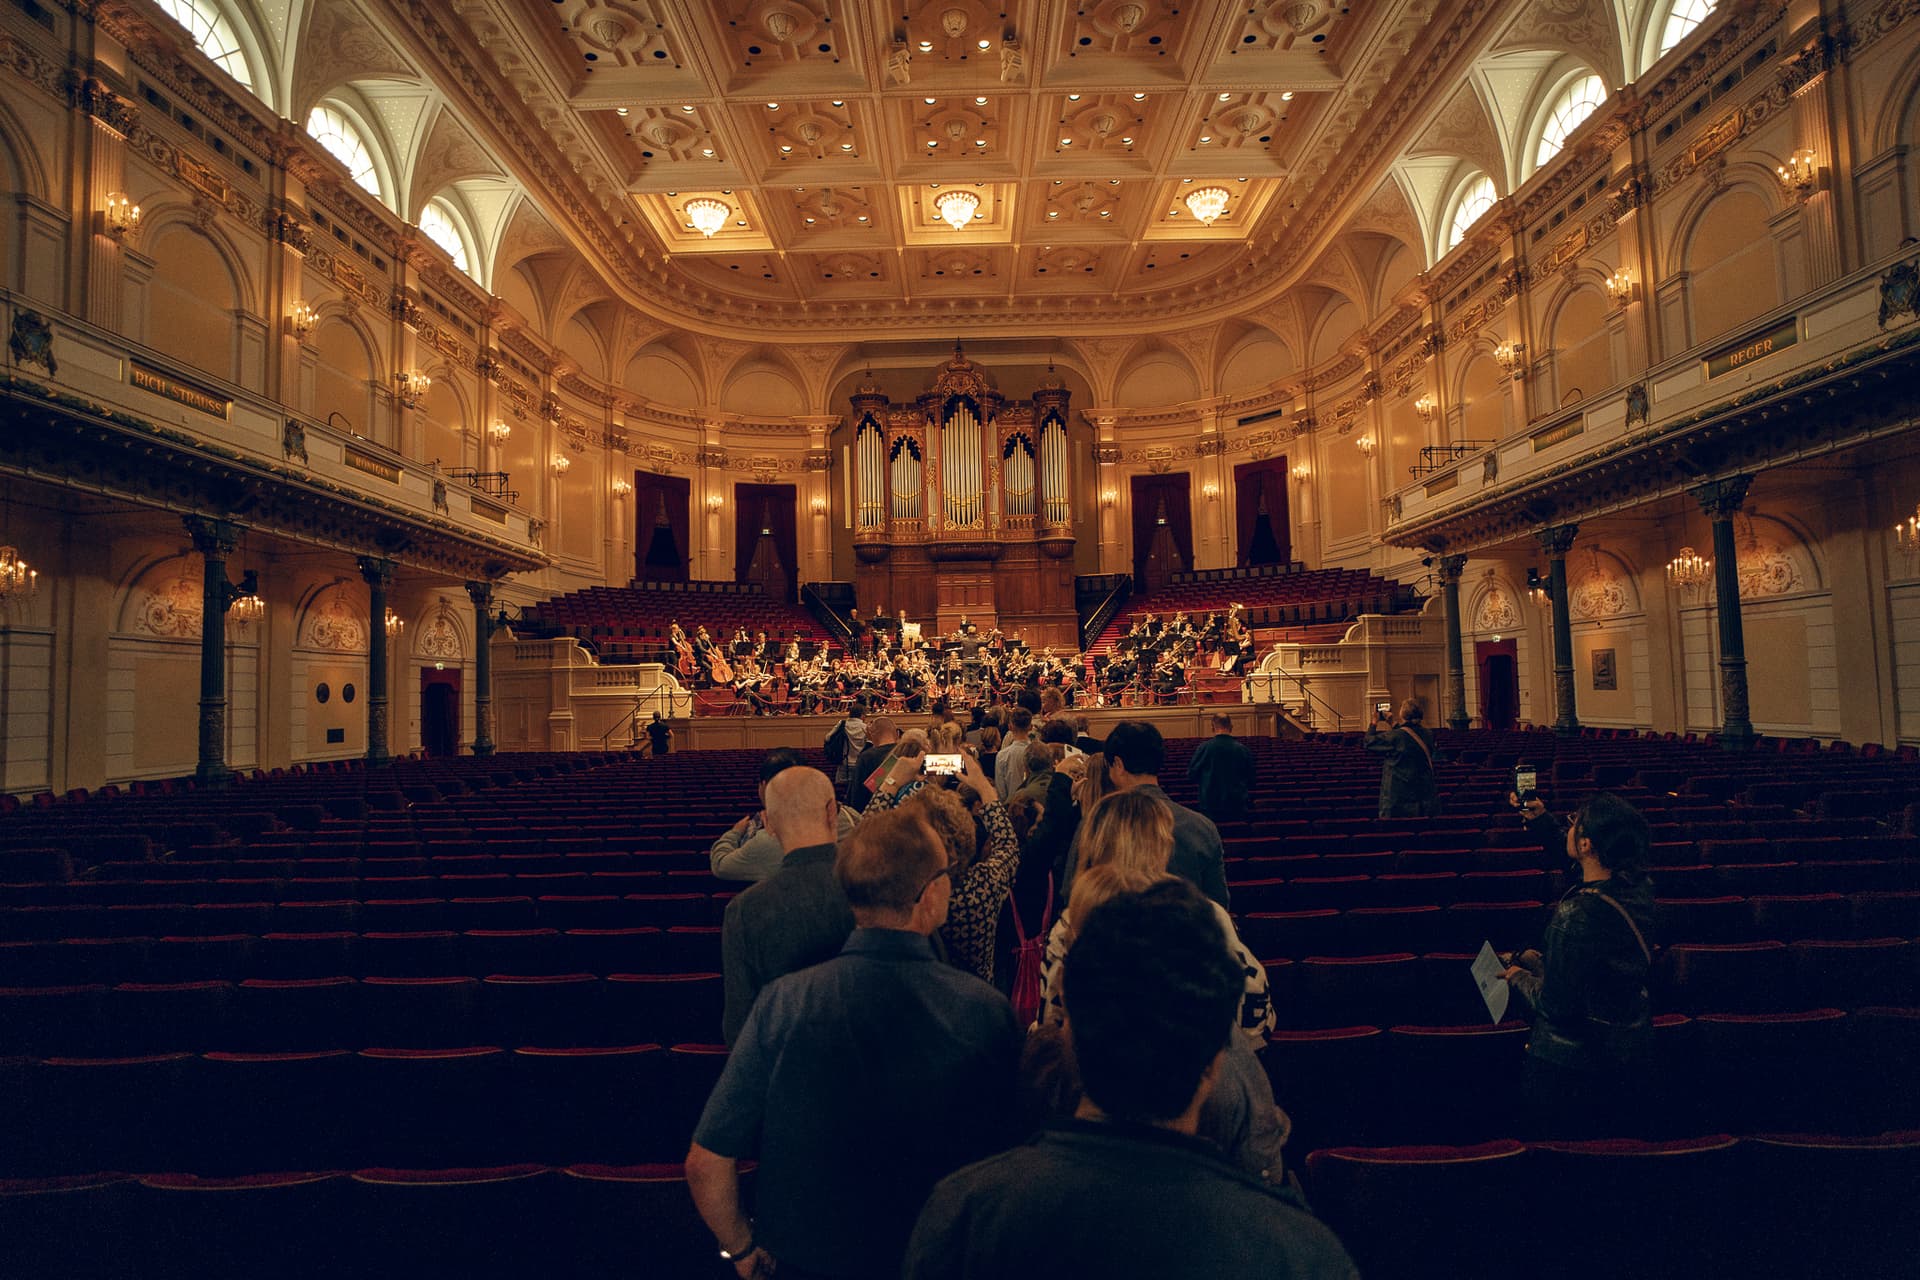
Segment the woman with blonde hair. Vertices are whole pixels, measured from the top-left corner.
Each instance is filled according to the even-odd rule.
[[[1043,960],[1040,1025],[1057,1025],[1065,1017],[1060,988],[1060,967],[1074,935],[1074,920],[1092,909],[1083,904],[1082,881],[1102,868],[1116,868],[1121,876],[1165,877],[1172,850],[1173,811],[1166,801],[1138,790],[1113,793],[1094,806],[1081,825],[1076,873],[1070,889],[1068,904],[1048,937]],[[1265,967],[1241,944],[1228,913],[1216,903],[1214,907],[1226,947],[1247,975],[1238,1027],[1258,1049],[1276,1023]],[[1116,890],[1104,884],[1090,893],[1112,895]]]
[[[961,749],[962,729],[957,722],[948,721],[933,724],[927,732],[929,752],[936,754],[957,754]]]

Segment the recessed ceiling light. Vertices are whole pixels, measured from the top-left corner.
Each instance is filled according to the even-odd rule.
[[[1217,100],[1220,102],[1227,102],[1231,100],[1233,95],[1230,93],[1220,93]]]
[[[1193,179],[1189,178],[1182,179],[1183,183],[1188,184],[1192,183]]]
[[[805,223],[808,225],[814,225],[816,221],[815,217],[809,216],[805,218]]]
[[[857,221],[865,223],[869,220],[868,215],[863,214],[857,216]]]
[[[833,107],[838,108],[844,107],[845,104],[843,100],[833,100],[830,105]]]
[[[1282,101],[1292,101],[1295,95],[1293,91],[1283,91],[1280,96]]]
[[[1109,180],[1110,185],[1114,185],[1115,186],[1120,185],[1120,180],[1116,179],[1111,179],[1113,180]]]
[[[988,102],[988,98],[985,96],[977,96],[974,100],[975,105],[984,105]]]
[[[932,97],[928,97],[923,99],[924,104],[929,105],[934,105],[937,103],[937,99]]]
[[[926,146],[930,148],[934,148],[938,146],[938,140],[930,139],[926,141]]]
[[[769,110],[776,110],[780,107],[778,102],[769,102],[766,104]]]
[[[1067,96],[1067,100],[1071,102],[1076,102],[1081,100],[1081,95],[1077,93],[1071,93]]]
[[[1064,147],[1072,145],[1072,139],[1069,137],[1062,137],[1060,141],[1059,145]]]
[[[1146,100],[1147,96],[1145,93],[1135,93],[1133,96],[1133,100],[1137,102]]]
[[[1109,217],[1111,212],[1110,210],[1102,210],[1099,216],[1103,218]]]
[[[852,143],[840,143],[840,149],[844,151],[851,151],[854,149]]]
[[[1063,180],[1057,179],[1053,181],[1052,185],[1059,186],[1063,184]]]
[[[747,226],[747,222],[744,220],[736,220],[736,226],[743,227]]]
[[[1206,144],[1212,141],[1212,135],[1201,135],[1198,141],[1202,144]]]
[[[919,50],[922,52],[931,52],[933,45],[930,40],[923,40],[919,42]]]
[[[790,153],[793,149],[790,144],[782,144],[780,148],[782,153]]]
[[[978,48],[982,50],[990,49],[991,45],[991,41],[987,39],[982,39],[978,41]]]
[[[1124,145],[1132,145],[1134,140],[1131,136],[1125,136],[1121,139]]]
[[[683,112],[690,113],[694,111],[693,105],[689,104],[683,104],[681,108]]]
[[[617,115],[624,117],[629,115],[629,108],[625,107],[616,108]]]
[[[983,147],[987,146],[987,141],[984,139],[976,139],[974,145],[978,147]]]
[[[1246,183],[1249,179],[1245,177],[1241,177],[1236,180],[1240,183]]]
[[[703,156],[710,158],[714,156],[714,149],[710,148],[703,148],[702,151]]]

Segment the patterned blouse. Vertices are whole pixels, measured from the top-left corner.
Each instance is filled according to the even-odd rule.
[[[1004,805],[995,800],[979,810],[987,833],[983,852],[953,888],[947,921],[941,931],[952,963],[990,982],[994,981],[997,923],[1019,864],[1020,845]],[[865,812],[870,813],[896,808],[902,797],[877,791]]]
[[[1224,933],[1229,952],[1245,973],[1245,985],[1238,1025],[1256,1049],[1265,1047],[1267,1034],[1276,1026],[1276,1016],[1271,1001],[1268,976],[1263,966],[1242,944],[1225,909],[1214,903],[1214,911]],[[1039,1019],[1041,1025],[1060,1025],[1064,1020],[1060,981],[1062,964],[1067,948],[1068,915],[1064,910],[1053,927],[1045,946],[1041,983],[1041,1005]]]

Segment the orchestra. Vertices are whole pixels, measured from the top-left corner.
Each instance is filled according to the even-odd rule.
[[[1182,611],[1165,617],[1147,611],[1134,618],[1108,655],[1095,659],[1090,673],[1086,654],[1034,648],[996,626],[983,628],[964,615],[947,635],[934,637],[900,611],[892,615],[876,609],[869,619],[855,607],[847,619],[848,642],[843,650],[804,640],[796,632],[783,642],[738,626],[725,644],[717,643],[702,625],[689,638],[675,619],[668,635],[676,668],[688,686],[732,690],[735,707],[754,715],[838,713],[856,696],[912,713],[940,704],[964,707],[1005,699],[1022,689],[1056,690],[1063,705],[1160,705],[1178,702],[1189,687],[1190,671],[1203,666],[1227,675],[1243,675],[1255,652],[1253,632],[1245,623],[1243,606],[1235,602],[1224,615],[1215,610],[1197,622]]]

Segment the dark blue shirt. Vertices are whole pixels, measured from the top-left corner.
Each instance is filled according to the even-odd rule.
[[[756,1160],[756,1240],[778,1260],[833,1277],[897,1276],[909,1232],[929,1190],[941,1177],[1006,1145],[1021,1036],[1006,998],[979,978],[938,961],[926,936],[898,930],[855,929],[838,957],[775,981],[760,993],[698,1125],[693,1141],[722,1156]]]

